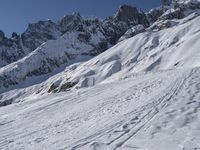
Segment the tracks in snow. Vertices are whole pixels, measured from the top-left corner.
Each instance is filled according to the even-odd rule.
[[[174,100],[174,98],[181,90],[186,80],[191,77],[191,76],[194,72],[194,70],[193,69],[190,73],[186,72],[186,75],[184,75],[180,78],[177,79],[175,83],[174,83],[168,87],[163,92],[163,94],[161,94],[153,98],[150,103],[147,104],[136,109],[131,112],[128,113],[121,117],[122,119],[117,122],[118,123],[113,124],[105,129],[78,142],[80,144],[77,144],[71,148],[72,150],[83,149],[87,147],[89,147],[94,150],[103,149],[109,149],[116,150],[121,148],[128,141],[144,128],[158,113],[168,105],[170,101]],[[134,148],[137,149],[137,147]]]
[[[169,111],[172,108],[176,110],[176,106],[183,101],[193,108],[193,96],[200,88],[200,84],[196,84],[197,77],[200,73],[194,69],[191,71],[175,71],[149,75],[142,78],[130,78],[119,83],[108,84],[94,87],[89,89],[85,89],[81,92],[77,93],[66,94],[64,93],[58,97],[44,97],[44,100],[40,99],[35,102],[37,103],[30,103],[21,104],[22,107],[9,106],[18,114],[12,114],[4,113],[3,108],[0,112],[3,116],[7,115],[6,119],[4,119],[1,127],[2,135],[0,135],[0,149],[16,149],[24,146],[44,148],[49,150],[53,149],[66,150],[86,150],[90,149],[95,150],[141,149],[143,145],[134,142],[135,139],[149,131],[149,127],[157,123],[156,119],[165,117]],[[8,122],[15,117],[11,115],[17,115],[19,118],[13,122]],[[196,90],[191,90],[190,83],[193,87],[198,86]],[[185,94],[181,100],[180,96],[183,92]],[[183,99],[191,99],[188,101]],[[170,120],[169,123],[174,122]],[[169,80],[173,77],[172,81]]]

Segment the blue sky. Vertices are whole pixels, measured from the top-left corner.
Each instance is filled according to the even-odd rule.
[[[56,21],[66,14],[69,14],[73,12],[80,12],[80,14],[87,17],[92,16],[96,16],[101,18],[105,18],[107,16],[113,15],[121,4],[130,4],[138,7],[146,11],[153,7],[158,6],[161,0],[1,0],[0,7],[0,30],[4,31],[6,35],[10,36],[10,34],[14,31],[18,33],[22,33],[26,28],[29,23],[35,22],[39,20],[43,20],[50,19]]]

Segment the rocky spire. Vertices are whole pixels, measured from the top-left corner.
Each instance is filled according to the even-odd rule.
[[[138,12],[137,8],[135,7],[134,7],[127,5],[123,5],[121,6],[120,6],[115,16],[115,17],[117,20],[126,22],[130,20],[133,20],[133,18],[137,18]]]
[[[148,26],[148,22],[144,13],[143,12],[139,12],[137,8],[133,6],[127,5],[124,5],[120,6],[117,12],[114,17],[117,21],[120,21],[125,22],[131,25],[143,24],[144,26]]]

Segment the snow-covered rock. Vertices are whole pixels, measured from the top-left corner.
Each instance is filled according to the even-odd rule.
[[[10,64],[2,68],[0,68],[1,79],[0,84],[1,82],[1,87],[9,87],[10,85],[14,85],[26,79],[26,77],[31,76],[36,76],[44,74],[51,72],[56,68],[65,63],[69,64],[73,62],[82,61],[82,60],[90,58],[96,50],[95,44],[98,44],[104,40],[105,40],[104,36],[97,33],[92,34],[94,35],[89,35],[89,37],[86,41],[85,37],[85,33],[83,32],[70,32],[72,33],[67,33],[65,34],[61,37],[56,40],[52,40],[47,42],[43,44],[34,51],[29,54],[25,57],[16,62]]]
[[[60,30],[61,30],[59,26],[55,23],[50,20],[46,20],[48,21],[40,21],[36,23],[29,24],[27,29],[26,30],[22,35],[21,37],[22,39],[23,45],[28,48],[32,51],[36,49],[38,47],[45,42],[49,40],[54,40],[61,36],[62,34]]]
[[[148,26],[149,24],[149,23],[146,18],[145,14],[143,12],[139,12],[136,7],[133,7],[129,5],[123,5],[121,6],[120,6],[115,16],[114,15],[114,19],[119,20],[117,21],[127,22],[125,23],[135,25],[139,24],[143,24],[144,26]]]
[[[162,7],[157,7],[150,10],[150,11],[146,13],[147,19],[150,24],[152,24],[157,21],[159,17],[163,15],[163,13],[168,9],[166,9]]]
[[[136,35],[145,31],[145,27],[144,26],[139,24],[140,25],[137,25],[133,27],[128,30],[127,31],[119,40],[119,42],[123,41],[124,40],[132,37]]]

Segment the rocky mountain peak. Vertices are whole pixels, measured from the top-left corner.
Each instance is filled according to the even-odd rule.
[[[138,11],[138,9],[136,7],[128,5],[121,5],[118,10],[114,17],[116,20],[120,21],[125,22],[132,25],[143,24],[146,26],[148,26],[148,22],[144,13]]]
[[[120,21],[124,21],[126,22],[133,19],[138,13],[138,12],[137,8],[129,5],[121,5],[118,10],[115,16],[115,18],[119,20]]]
[[[31,51],[35,49],[42,44],[42,43],[47,41],[48,40],[52,40],[57,38],[61,35],[60,28],[58,25],[50,20],[45,20],[47,21],[39,21],[35,23],[29,24],[27,29],[26,30],[22,35],[22,41],[25,47],[26,47],[31,50]]]
[[[12,33],[12,38],[18,38],[20,36],[15,32]]]
[[[81,29],[81,25],[83,21],[82,15],[81,17],[80,13],[76,12],[74,13],[73,14],[64,16],[59,22],[58,20],[58,25],[60,26],[63,33],[68,31],[75,30],[81,30],[80,27]]]

